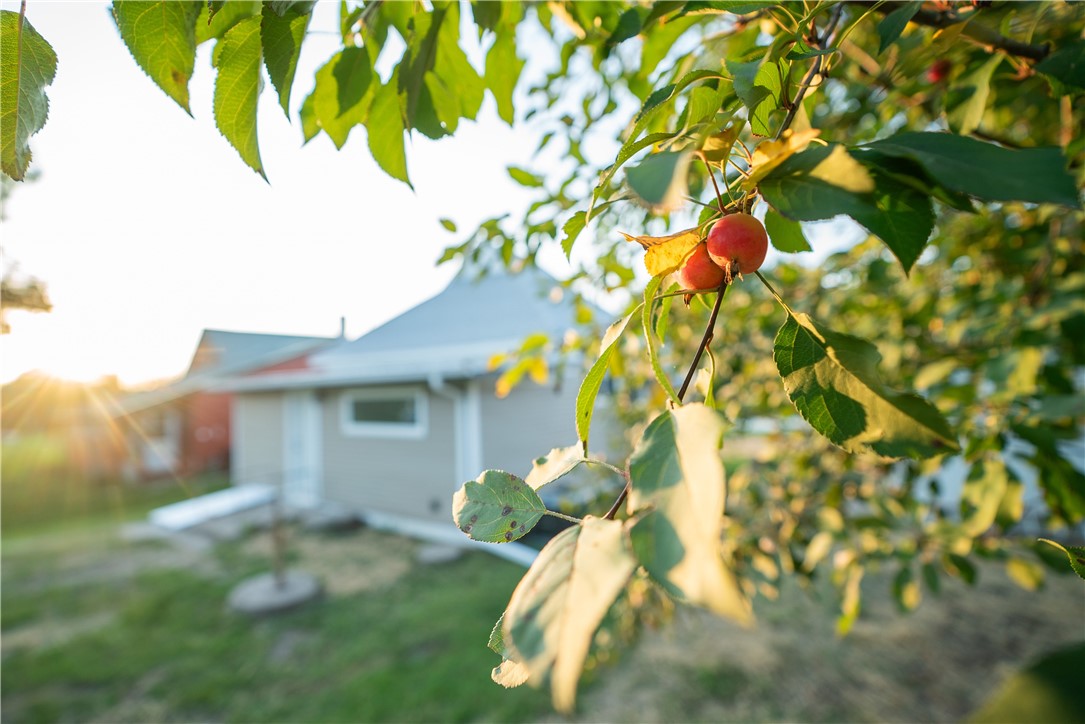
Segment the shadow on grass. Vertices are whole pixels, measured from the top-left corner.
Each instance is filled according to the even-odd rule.
[[[317,606],[277,618],[251,621],[224,610],[225,597],[234,581],[265,567],[263,561],[237,554],[224,556],[232,569],[222,578],[209,579],[187,571],[147,572],[116,589],[117,616],[105,626],[55,646],[15,651],[3,661],[3,720],[8,721],[104,720],[349,721],[446,721],[531,719],[547,709],[546,695],[529,689],[506,691],[489,681],[488,671],[498,660],[486,647],[487,637],[522,569],[477,553],[436,568],[417,567],[382,590],[325,600]],[[100,597],[83,608],[75,604],[55,612],[67,615],[87,614],[102,607]]]

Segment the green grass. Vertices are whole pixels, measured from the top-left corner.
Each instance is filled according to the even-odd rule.
[[[124,580],[71,587],[59,572],[51,576],[52,588],[24,575],[32,569],[59,571],[65,557],[87,555],[88,543],[70,535],[78,548],[22,546],[15,570],[4,569],[3,633],[26,626],[52,627],[104,612],[116,614],[107,624],[56,645],[21,649],[5,656],[2,667],[3,720],[26,722],[103,719],[147,719],[249,721],[509,721],[535,718],[549,708],[546,694],[528,688],[506,691],[489,681],[488,672],[498,658],[484,646],[492,627],[523,569],[477,552],[442,567],[415,567],[388,588],[329,598],[311,608],[275,618],[251,620],[226,611],[224,603],[231,587],[246,576],[266,568],[266,561],[243,552],[241,544],[226,545],[215,558],[226,571],[211,578],[185,569],[149,571]],[[150,710],[123,708],[133,697],[149,702]],[[100,553],[110,555],[108,542],[99,541]]]
[[[263,548],[240,542],[220,545],[196,565],[178,564],[175,549],[162,541],[126,542],[117,535],[118,524],[144,517],[151,508],[222,487],[223,477],[139,485],[80,480],[26,464],[27,455],[5,459],[0,624],[5,639],[0,688],[4,722],[200,720],[231,721],[510,721],[536,718],[549,709],[547,694],[527,688],[507,692],[489,680],[489,671],[500,659],[486,648],[487,636],[524,569],[478,552],[442,566],[414,566],[393,582],[354,594],[330,596],[311,608],[274,618],[250,620],[225,609],[230,589],[245,577],[268,570],[268,557],[253,552]],[[407,561],[415,544],[367,532],[357,536],[359,558],[365,559],[367,541],[375,546],[369,557],[387,549]]]
[[[54,461],[55,453],[49,451],[47,441],[32,439],[13,445],[6,442],[0,455],[0,494],[2,498],[0,509],[0,532],[5,540],[21,536],[57,532],[69,533],[75,528],[85,528],[117,523],[142,517],[153,508],[216,490],[228,484],[227,476],[218,472],[187,479],[169,479],[144,483],[127,483],[116,480],[94,480],[82,478],[66,470]]]

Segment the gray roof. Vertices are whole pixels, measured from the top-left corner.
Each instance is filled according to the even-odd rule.
[[[182,378],[164,387],[136,393],[122,400],[115,414],[129,414],[170,402],[199,391],[219,388],[222,382],[232,376],[289,360],[335,342],[338,338],[247,333],[208,329],[202,333],[188,370]],[[202,364],[197,360],[200,349],[212,349],[216,355],[212,361]]]
[[[513,352],[530,334],[543,333],[560,343],[565,332],[576,327],[573,294],[560,288],[559,282],[540,270],[532,268],[516,274],[494,272],[477,280],[461,274],[440,293],[355,340],[323,349],[310,356],[310,369],[235,378],[232,390],[256,390],[401,382],[439,378],[470,378],[487,372],[490,359],[497,353]]]
[[[575,309],[570,294],[560,288],[556,280],[538,269],[532,268],[518,274],[492,273],[477,281],[462,275],[453,280],[441,293],[351,342],[317,354],[313,358],[317,364],[331,362],[337,358],[464,346],[488,342],[500,343],[517,342],[536,331],[558,336],[575,326]]]
[[[328,342],[334,338],[250,333],[211,329],[205,329],[202,334],[184,379],[202,378],[215,375],[234,374],[288,359],[302,354]],[[216,357],[211,364],[198,365],[198,352],[205,348],[214,350]]]

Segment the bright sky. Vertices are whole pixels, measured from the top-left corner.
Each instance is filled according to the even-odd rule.
[[[29,2],[27,18],[59,55],[57,78],[47,91],[51,103],[48,124],[30,141],[40,180],[18,186],[9,200],[1,230],[5,266],[45,280],[54,309],[50,314],[9,313],[12,334],[3,336],[0,377],[4,382],[34,368],[68,379],[91,380],[112,373],[129,385],[183,373],[203,328],[272,333],[334,336],[342,315],[353,338],[435,294],[453,277],[454,265],[434,266],[444,247],[460,241],[482,218],[522,205],[526,195],[505,173],[506,164],[529,166],[536,138],[527,129],[514,132],[498,120],[488,95],[478,124],[462,123],[455,137],[437,143],[415,138],[407,149],[414,191],[380,171],[370,157],[363,128],[356,128],[341,152],[323,134],[302,149],[300,125],[288,122],[269,87],[261,97],[258,122],[261,153],[271,185],[247,168],[214,127],[211,108],[214,76],[209,61],[212,42],[200,47],[191,87],[192,120],[139,69],[118,36],[104,2]],[[314,71],[336,51],[338,2],[318,3],[296,76],[291,105],[295,111],[312,87]],[[448,234],[437,221],[444,216],[456,221],[461,234]],[[0,0],[0,8],[18,10],[17,2]]]

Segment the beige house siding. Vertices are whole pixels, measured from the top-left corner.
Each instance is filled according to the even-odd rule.
[[[323,426],[324,498],[353,507],[444,522],[450,520],[451,498],[459,484],[455,475],[454,412],[451,400],[430,393],[423,385],[379,388],[351,388],[325,391],[323,398]],[[370,437],[353,434],[344,429],[344,401],[353,389],[373,390],[378,389],[414,390],[424,396],[428,417],[423,436],[418,438]]]
[[[522,381],[505,399],[498,398],[494,392],[495,375],[479,379],[482,434],[482,461],[485,469],[499,469],[524,477],[531,469],[533,460],[555,447],[562,447],[574,444],[577,440],[575,425],[575,404],[577,389],[575,382],[567,382],[557,392],[552,385],[542,386],[530,381]]]
[[[283,465],[283,413],[282,394],[278,392],[238,394],[234,396],[232,416],[232,438],[231,475],[234,484],[255,483],[279,484]]]

